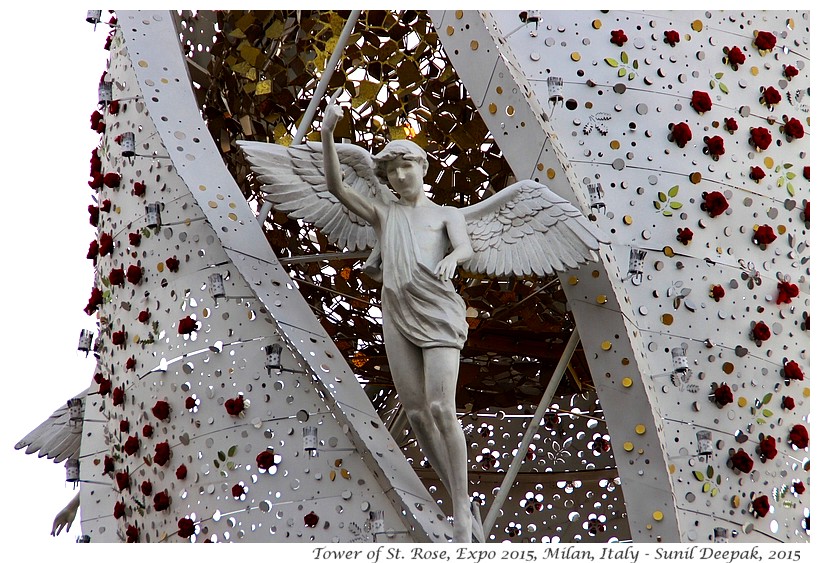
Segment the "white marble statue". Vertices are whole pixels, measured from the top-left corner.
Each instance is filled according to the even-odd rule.
[[[454,542],[470,542],[471,528],[482,541],[481,524],[473,521],[468,490],[466,441],[456,413],[455,399],[461,349],[468,335],[465,305],[450,281],[459,266],[469,272],[492,276],[545,275],[592,260],[603,237],[578,210],[540,184],[527,179],[507,187],[482,202],[465,208],[436,205],[425,194],[423,180],[427,167],[426,152],[410,140],[392,141],[375,157],[356,145],[335,143],[332,132],[344,113],[331,97],[322,125],[322,143],[289,146],[243,141],[239,143],[276,209],[317,225],[334,244],[351,250],[373,248],[364,270],[382,283],[383,335],[393,381],[418,443],[452,498],[454,516]],[[384,184],[389,183],[398,197]]]

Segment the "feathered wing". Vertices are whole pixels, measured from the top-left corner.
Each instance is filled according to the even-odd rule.
[[[375,231],[368,223],[350,211],[333,195],[327,190],[324,174],[322,145],[314,142],[286,147],[282,145],[249,141],[238,141],[239,145],[256,173],[268,200],[280,211],[295,219],[301,219],[316,225],[334,245],[352,250],[361,250],[374,247],[377,241]],[[346,184],[368,198],[379,198],[384,201],[396,199],[390,190],[375,177],[371,156],[366,150],[351,144],[337,144],[336,148],[344,180]]]
[[[57,463],[64,461],[70,457],[76,459],[79,455],[82,436],[82,419],[75,421],[71,421],[68,403],[54,411],[52,415],[30,432],[15,445],[15,449],[25,449],[26,454],[38,453],[38,457],[47,457]],[[74,397],[85,400],[86,390]]]
[[[484,201],[462,209],[474,250],[474,256],[461,266],[469,272],[503,277],[508,276],[545,275],[566,270],[597,259],[593,251],[598,249],[600,244],[609,242],[600,230],[587,220],[579,210],[541,184],[531,180],[525,180],[508,186]]]

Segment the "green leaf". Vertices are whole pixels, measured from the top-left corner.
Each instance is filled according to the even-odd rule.
[[[788,182],[787,187],[787,192],[792,196],[796,195],[795,194],[795,191],[792,184]]]
[[[639,63],[637,59],[634,59],[632,63],[633,68],[637,70],[639,67]]]
[[[213,464],[215,468],[219,468],[220,466],[219,461],[217,460],[213,460]]]
[[[707,482],[704,482],[702,488],[703,492],[708,492],[713,489],[711,483]]]
[[[107,277],[102,277],[101,280],[102,284],[106,287],[110,287],[110,282]]]
[[[772,411],[768,409],[764,409],[762,412],[763,416],[767,417],[771,417],[773,414],[773,412]]]
[[[620,77],[624,77],[625,76],[627,72],[626,69],[622,68],[619,68],[617,75]]]
[[[103,292],[103,299],[105,303],[109,303],[110,302],[112,297],[111,292],[110,290],[107,290]]]
[[[675,201],[673,201],[669,204],[671,208],[676,210],[682,208],[683,204],[679,202]]]
[[[721,79],[723,77],[724,73],[723,72],[719,72],[714,75],[716,79]]]
[[[669,217],[673,216],[673,215],[672,211],[668,210],[664,210],[662,213],[665,217]]]
[[[234,445],[230,447],[228,451],[228,455],[229,457],[233,457],[236,454],[238,447],[237,445]]]
[[[722,480],[722,476],[719,474],[718,474],[716,479],[716,483],[719,485],[720,485]]]
[[[146,227],[142,229],[142,236],[146,238],[150,238],[151,234],[151,230]]]
[[[668,199],[666,194],[662,192],[658,192],[658,199],[662,202],[666,202],[667,200]]]
[[[629,81],[630,80],[633,80],[635,77],[636,76],[635,73],[630,72],[628,76]]]
[[[784,168],[789,169],[793,167],[793,164],[791,163],[785,163],[783,166]]]
[[[713,478],[714,474],[714,467],[710,465],[707,468],[707,472],[706,474],[709,479]]]
[[[797,175],[793,172],[787,172],[786,175],[786,177],[790,180],[794,179],[796,176]]]
[[[703,473],[699,471],[693,471],[693,474],[697,480],[702,482],[703,481],[705,480],[705,477]]]
[[[612,67],[616,67],[619,66],[619,62],[612,58],[604,58],[605,62]]]
[[[719,490],[717,488],[713,488],[710,493],[711,496],[714,497],[719,493]]]
[[[757,418],[756,421],[757,424],[765,424],[766,422],[767,421],[763,418]]]
[[[629,58],[627,53],[624,51],[622,51],[620,57],[622,62],[626,64],[627,63],[629,62]]]
[[[723,93],[728,94],[729,92],[728,88],[723,82],[719,83],[719,88]]]
[[[710,80],[709,85],[710,85],[710,89],[714,89],[715,85],[715,81],[714,80]]]
[[[656,201],[653,202],[654,207],[658,210],[662,209],[660,208],[662,207],[660,202]]]
[[[778,179],[777,184],[778,187],[782,187],[783,186],[785,182],[784,177],[783,179],[782,177]]]
[[[220,451],[218,451],[218,456],[219,460],[224,462],[226,460],[226,456],[224,452]]]
[[[228,471],[229,470],[231,470],[235,469],[236,465],[233,461],[229,461],[227,464]]]
[[[679,190],[679,185],[675,185],[669,189],[668,194],[670,197],[674,197],[678,194]]]
[[[767,393],[762,400],[762,404],[768,404],[771,400],[773,398],[773,394],[771,393]]]

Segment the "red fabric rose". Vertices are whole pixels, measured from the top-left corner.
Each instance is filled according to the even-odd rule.
[[[795,402],[793,398],[789,396],[784,396],[781,401],[781,407],[785,410],[793,410],[795,407]]]
[[[712,217],[718,216],[725,212],[729,207],[728,202],[723,194],[717,190],[712,192],[703,192],[702,197],[704,201],[701,205],[701,209],[705,211]]]
[[[182,464],[177,469],[175,474],[176,474],[177,479],[182,480],[186,478],[187,476],[187,469],[186,465]]]
[[[165,420],[169,419],[170,413],[170,408],[169,404],[165,401],[159,399],[151,409],[152,414],[159,420]]]
[[[126,489],[130,489],[130,476],[126,471],[116,472],[115,478],[117,485],[118,489],[121,491]]]
[[[237,397],[232,399],[227,399],[224,403],[225,408],[229,415],[236,416],[240,415],[244,409],[244,400],[242,396]]]
[[[765,494],[754,498],[752,502],[752,510],[755,516],[760,517],[765,517],[770,510],[770,506],[768,498]]]
[[[129,233],[129,244],[132,246],[137,247],[140,245],[142,236],[140,232],[132,232],[134,233]]]
[[[304,516],[304,522],[306,527],[313,528],[317,525],[319,521],[319,517],[315,514],[316,513],[312,511]]]
[[[725,297],[725,292],[724,288],[720,285],[713,285],[710,291],[710,296],[717,302],[719,302],[721,298]]]
[[[86,258],[94,261],[94,264],[96,264],[96,260],[99,253],[99,247],[98,243],[96,239],[94,239],[90,243]]]
[[[138,321],[142,323],[147,323],[151,316],[151,315],[150,311],[146,310],[144,310],[139,313],[138,317]]]
[[[803,176],[806,180],[810,180],[810,166],[804,166],[803,169]]]
[[[115,469],[114,459],[107,455],[104,457],[103,468],[103,474],[112,473]]]
[[[761,167],[757,166],[751,167],[749,176],[753,181],[758,182],[766,176],[765,171]]]
[[[127,359],[125,365],[125,370],[127,371],[131,371],[135,369],[136,365],[136,359],[132,356]]]
[[[139,529],[133,525],[129,525],[126,531],[126,543],[139,543]]]
[[[118,100],[114,100],[109,103],[108,110],[111,115],[115,115],[119,112],[119,108],[120,104]]]
[[[103,257],[111,253],[113,249],[113,237],[108,233],[101,233],[99,241],[99,256]]]
[[[161,511],[169,508],[170,504],[170,498],[167,491],[161,491],[154,496],[153,501],[154,511]]]
[[[134,196],[140,197],[144,196],[146,192],[146,186],[144,182],[139,182],[139,181],[134,183],[132,192]]]
[[[105,396],[111,392],[112,386],[111,380],[107,378],[102,378],[99,382],[99,391],[98,391],[101,396]]]
[[[668,30],[664,32],[664,42],[669,44],[669,45],[674,47],[676,43],[680,42],[680,37],[679,33],[675,30]]]
[[[789,434],[789,440],[793,446],[799,449],[803,449],[807,447],[809,443],[809,436],[808,431],[805,426],[798,424],[792,428]]]
[[[770,108],[775,105],[781,101],[781,95],[778,90],[771,86],[762,91],[761,102]]]
[[[87,208],[89,213],[89,222],[92,226],[97,227],[99,222],[99,214],[100,210],[98,206],[93,205],[89,205]]]
[[[275,464],[275,456],[273,452],[269,450],[265,450],[257,455],[256,460],[258,467],[263,470],[267,470]]]
[[[793,490],[794,490],[795,494],[802,494],[805,492],[806,488],[804,484],[800,481],[796,481],[792,486]]]
[[[132,455],[139,451],[140,445],[139,439],[137,435],[131,435],[126,441],[123,447],[123,451],[128,455]]]
[[[90,316],[97,310],[99,306],[103,304],[103,293],[96,287],[92,287],[91,294],[87,305],[84,310],[86,314]]]
[[[109,282],[113,285],[120,286],[124,285],[125,278],[125,274],[123,268],[115,268],[110,271],[108,278]]]
[[[96,191],[103,187],[103,176],[101,172],[92,171],[91,175],[91,179],[88,183],[89,187]]]
[[[769,339],[771,335],[769,327],[763,322],[759,320],[753,327],[752,331],[753,339],[757,341],[765,341]]]
[[[772,138],[768,129],[764,127],[758,127],[750,129],[750,138],[753,145],[760,150],[766,150],[772,142]]]
[[[177,272],[179,267],[180,261],[174,256],[175,257],[167,258],[165,262],[168,269],[172,272]]]
[[[195,524],[191,519],[186,517],[179,520],[178,523],[178,535],[183,538],[188,538],[195,534]]]
[[[149,438],[152,437],[153,433],[154,430],[152,425],[151,424],[147,424],[143,426],[142,433],[143,437]]]
[[[133,264],[128,267],[126,275],[126,279],[132,284],[136,285],[141,281],[143,274],[143,268]]]
[[[795,361],[791,360],[786,363],[784,367],[784,375],[786,379],[791,380],[804,380],[804,374],[799,365]]]
[[[118,406],[124,404],[124,398],[125,396],[123,387],[114,387],[112,393],[112,400],[113,406]]]
[[[777,236],[772,228],[768,225],[760,225],[754,233],[752,240],[755,244],[761,245],[765,245],[770,244],[776,240]]]
[[[776,37],[772,33],[764,31],[758,31],[754,41],[755,46],[762,51],[767,51],[771,50],[775,47],[776,43]]]
[[[789,137],[796,139],[801,139],[804,135],[804,130],[802,124],[799,120],[794,118],[790,118],[786,123],[784,127],[784,133]]]
[[[117,501],[114,506],[113,515],[116,519],[122,518],[125,514],[125,506],[123,502]]]
[[[765,460],[770,460],[775,458],[777,454],[777,448],[775,439],[771,436],[767,436],[760,442],[759,449],[761,457]]]
[[[95,148],[91,150],[90,167],[91,172],[101,172],[102,168],[102,161],[99,155],[98,150],[99,149]]]
[[[788,65],[784,66],[784,73],[783,71],[784,77],[785,77],[789,80],[794,77],[798,75],[799,73],[798,69],[792,65]]]
[[[735,70],[737,70],[737,67],[741,65],[745,62],[746,57],[742,50],[739,47],[735,46],[730,49],[724,49],[724,52],[726,52],[726,56],[725,61]]]
[[[100,211],[105,212],[110,212],[112,203],[111,203],[110,199],[106,199],[104,200],[103,200],[100,206]]]
[[[178,328],[178,334],[189,334],[194,331],[198,329],[198,322],[189,316],[187,316],[179,321]]]
[[[786,303],[791,303],[792,298],[797,297],[800,292],[798,286],[784,281],[778,282],[778,296],[776,302],[777,304]]]
[[[123,331],[117,331],[112,334],[112,343],[117,346],[122,346],[126,343],[125,332]]]
[[[803,217],[805,222],[808,223],[810,222],[810,201],[806,201],[803,212]]]
[[[739,127],[735,119],[730,117],[731,118],[724,118],[724,127],[728,132],[732,133],[738,130]]]
[[[146,480],[141,483],[140,489],[143,495],[147,496],[151,494],[153,490],[153,488],[151,482]]]
[[[722,384],[714,389],[714,398],[715,402],[718,406],[722,408],[728,404],[733,402],[733,394],[730,387],[726,384]]]
[[[742,473],[749,473],[755,465],[755,463],[749,455],[742,450],[737,450],[729,459],[733,467]]]
[[[699,91],[693,91],[691,100],[691,104],[694,109],[699,113],[704,113],[710,110],[712,106],[712,103],[709,95],[707,92]]]
[[[90,115],[90,128],[95,131],[99,133],[103,133],[105,126],[103,116],[97,109]]]
[[[191,410],[197,406],[196,400],[194,397],[190,396],[186,398],[185,403],[185,407],[187,410]]]
[[[235,498],[240,498],[245,492],[245,490],[243,486],[239,484],[234,484],[231,490],[232,494]]]
[[[692,134],[688,125],[684,121],[671,126],[671,139],[682,149],[692,138]]]
[[[714,157],[719,157],[725,153],[724,142],[721,136],[717,136],[707,137],[704,140],[708,154],[712,155]]]
[[[171,452],[170,446],[168,442],[164,441],[165,442],[158,443],[155,447],[155,453],[153,459],[154,463],[160,466],[163,466],[169,461]]]
[[[693,232],[687,227],[682,229],[680,228],[677,229],[677,237],[676,237],[678,241],[685,245],[689,244],[693,238]]]
[[[119,187],[121,179],[120,175],[115,172],[109,172],[104,175],[103,180],[104,185],[110,188],[115,188]]]
[[[610,42],[617,45],[621,48],[628,39],[626,35],[623,30],[612,30],[611,33],[611,37]]]
[[[120,432],[124,433],[128,432],[130,428],[130,424],[128,420],[124,419],[120,421],[119,426]]]

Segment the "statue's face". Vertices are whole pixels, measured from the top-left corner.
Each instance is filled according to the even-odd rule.
[[[416,160],[411,160],[401,157],[399,157],[387,163],[385,167],[387,178],[391,186],[400,196],[405,197],[416,195],[419,191],[423,191],[423,165]]]

